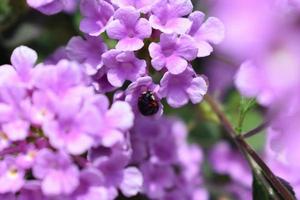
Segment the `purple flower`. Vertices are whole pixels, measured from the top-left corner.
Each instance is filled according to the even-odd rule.
[[[106,1],[104,0],[82,0],[80,4],[80,9],[81,13],[83,16],[83,18],[80,24],[80,30],[92,36],[97,36],[104,32],[106,28],[106,26],[112,19],[114,13],[114,9],[112,5]]]
[[[6,85],[6,86],[2,85],[2,88],[0,85],[0,99],[1,97],[0,106],[0,111],[1,117],[0,119],[2,131],[3,134],[1,138],[4,146],[10,141],[17,141],[25,139],[29,133],[30,124],[27,120],[28,115],[29,115],[26,111],[25,107],[27,107],[28,102],[25,98],[26,91],[24,89],[17,86],[17,82],[12,82],[10,86]]]
[[[35,161],[35,156],[36,158],[37,151],[33,145],[32,146],[25,143],[24,148],[24,152],[23,152],[17,156],[15,161],[19,167],[20,166],[23,169],[30,169],[33,165]]]
[[[41,185],[39,181],[35,180],[30,180],[32,181],[27,181],[24,185],[20,191],[20,193],[18,197],[18,200],[48,200],[48,198],[44,196],[41,190]]]
[[[95,90],[99,93],[104,93],[109,92],[115,89],[115,88],[108,80],[106,70],[107,72],[106,66],[103,66],[102,68],[98,70],[98,72],[94,75],[92,76],[93,82],[93,86],[94,84]]]
[[[294,35],[289,33],[283,38],[281,37],[266,48],[267,50],[251,60],[247,60],[242,64],[237,72],[235,79],[235,84],[243,95],[249,97],[256,97],[259,103],[265,106],[269,106],[281,99],[296,93],[295,91],[299,90],[300,80],[299,78],[300,74],[300,60],[298,54],[300,49],[298,43],[299,41],[298,34]],[[253,84],[249,84],[250,81]]]
[[[188,61],[191,61],[196,58],[197,54],[197,50],[193,43],[193,40],[188,35],[183,35],[178,38],[176,34],[161,34],[159,43],[151,43],[149,47],[149,52],[152,59],[151,63],[156,70],[160,70],[164,67],[166,67],[170,73],[175,74],[180,74],[186,69],[188,65]]]
[[[195,104],[200,102],[203,98],[207,91],[208,86],[204,78],[196,75],[194,71],[190,68],[188,68],[180,74],[176,75],[169,73],[171,72],[166,72],[161,80],[160,84],[161,86],[160,91],[160,95],[167,98],[168,104],[173,107],[180,107],[187,103],[189,99]]]
[[[144,179],[144,190],[145,194],[152,199],[160,198],[164,196],[167,189],[172,187],[175,183],[174,184],[175,179],[175,175],[173,169],[168,165],[161,165],[148,162],[146,162],[142,164],[141,169]]]
[[[9,147],[9,146],[11,142],[8,137],[7,137],[5,133],[1,132],[0,133],[0,151],[1,151],[6,148]]]
[[[144,46],[143,39],[148,38],[151,34],[152,30],[150,25],[148,21],[144,18],[140,18],[140,13],[130,6],[125,8],[121,8],[116,11],[114,15],[115,20],[109,23],[107,27],[107,33],[109,37],[115,39],[119,40],[116,46],[116,49],[124,51],[134,51],[140,49]]]
[[[47,65],[51,65],[51,64],[55,65],[56,64],[61,60],[65,59],[69,59],[65,48],[66,47],[62,46],[58,48],[52,53],[52,54],[45,59],[43,63]]]
[[[207,192],[202,187],[201,175],[199,166],[202,163],[203,157],[201,150],[198,146],[188,144],[186,140],[187,136],[186,128],[181,121],[162,117],[157,119],[142,118],[138,117],[135,121],[135,126],[132,128],[130,137],[132,148],[132,164],[140,166],[144,179],[144,192],[150,199],[168,199],[173,200],[180,199],[185,200],[196,199],[207,199]]]
[[[36,9],[45,14],[50,15],[55,14],[63,10],[67,11],[71,11],[75,10],[76,6],[76,0],[27,0],[28,5]]]
[[[37,55],[36,52],[29,48],[24,46],[20,46],[13,51],[11,58],[12,65],[5,65],[1,66],[0,85],[0,113],[1,115],[0,120],[2,124],[2,130],[4,134],[8,138],[13,141],[21,140],[26,138],[28,134],[30,125],[28,121],[26,121],[29,114],[26,111],[26,107],[30,104],[27,98],[26,100],[27,93],[26,89],[31,89],[33,85],[33,67],[37,59]],[[3,141],[5,145],[5,140],[3,140]]]
[[[33,50],[25,46],[20,46],[14,50],[11,56],[11,62],[13,67],[17,73],[18,75],[19,80],[24,83],[26,87],[30,87],[32,75],[32,68],[34,67],[35,63],[37,60],[37,53]],[[9,73],[10,70],[9,69],[7,73]]]
[[[32,95],[32,106],[31,104],[28,110],[30,116],[29,117],[31,123],[37,126],[43,125],[46,122],[54,118],[55,114],[54,109],[54,102],[48,97],[53,94],[43,92],[41,91],[35,91]]]
[[[134,7],[137,11],[144,13],[146,13],[151,10],[151,9],[153,5],[156,1],[157,0],[112,0],[112,3],[116,5],[121,8],[127,7],[130,6]]]
[[[23,185],[25,181],[24,179],[25,173],[23,169],[16,165],[15,158],[10,156],[8,156],[3,159],[3,160],[0,161],[0,192],[1,194],[9,192],[17,192]]]
[[[111,50],[105,53],[102,56],[104,64],[107,68],[107,76],[108,80],[113,86],[117,87],[121,87],[125,81],[126,80],[134,81],[138,78],[142,76],[146,73],[146,62],[143,60],[136,58],[136,57],[133,52],[124,52],[116,50]]]
[[[76,188],[79,184],[79,171],[77,167],[73,164],[70,158],[66,153],[60,152],[54,153],[47,149],[44,149],[37,153],[35,164],[33,167],[33,173],[35,177],[42,180],[41,185],[42,190],[45,195],[63,195],[72,193]]]
[[[43,125],[43,129],[50,140],[51,145],[59,149],[63,149],[67,151],[72,154],[81,154],[88,150],[94,143],[94,135],[98,134],[101,126],[101,114],[97,110],[97,106],[91,103],[87,100],[83,99],[82,94],[77,95],[75,90],[75,94],[70,93],[69,95],[66,95],[64,99],[60,99],[60,103],[57,106],[56,114],[57,118],[47,121]]]
[[[228,192],[234,195],[239,197],[239,199],[243,199],[247,200],[253,199],[248,195],[251,195],[252,175],[251,170],[246,161],[237,151],[230,146],[230,144],[225,142],[226,141],[221,141],[214,146],[211,151],[209,156],[209,160],[212,165],[213,169],[219,174],[226,175],[230,176],[231,180],[228,184],[223,187]]]
[[[285,54],[285,52],[278,52],[276,54],[264,61],[268,63],[258,63],[251,61],[247,61],[243,63],[237,72],[235,79],[235,84],[240,91],[244,96],[251,97],[257,97],[258,102],[263,105],[268,106],[276,102],[283,97],[290,94],[294,91],[298,89],[300,82],[299,78],[300,72],[298,57],[293,57],[297,54]],[[282,81],[278,82],[279,78]],[[249,84],[250,81],[253,84]]]
[[[189,19],[182,17],[187,15],[192,12],[193,6],[191,1],[189,0],[158,0],[158,2],[154,4],[151,11],[152,11],[152,15],[150,16],[149,21],[151,25],[154,29],[157,29],[164,33],[173,33],[184,34],[188,29],[191,25],[192,23]]]
[[[106,200],[114,200],[117,195],[117,191],[112,188],[108,188],[103,185],[103,176],[101,172],[93,168],[86,168],[81,171],[80,176],[80,184],[75,191],[71,196],[71,199],[90,200],[99,200],[97,199]]]
[[[160,98],[158,97],[159,85],[153,83],[152,78],[149,76],[144,76],[146,77],[141,77],[139,78],[134,82],[129,85],[125,93],[126,97],[125,96],[125,101],[129,102],[131,105],[133,109],[136,114],[139,113],[137,105],[138,105],[138,100],[142,93],[144,92],[151,91],[152,93],[155,97],[157,101],[160,101]],[[163,111],[163,106],[160,102],[159,104],[159,110],[156,115],[157,116],[161,116]]]
[[[281,162],[292,167],[300,167],[299,160],[300,162],[300,157],[298,153],[299,145],[298,140],[300,136],[298,131],[300,126],[300,111],[299,98],[297,98],[294,103],[296,102],[296,105],[293,105],[293,102],[285,100],[284,104],[279,113],[279,116],[276,116],[273,120],[270,127],[268,129],[268,136],[267,145],[270,149],[270,151],[273,155],[275,157]],[[276,105],[276,110],[280,106]]]
[[[55,65],[45,65],[41,64],[35,68],[34,78],[33,83],[36,89],[43,91],[50,91],[54,93],[58,96],[64,96],[67,91],[73,88],[86,86],[88,83],[88,79],[86,74],[84,73],[83,68],[80,64],[66,60],[62,60]]]
[[[79,36],[78,36],[71,38],[66,47],[67,54],[68,56],[71,60],[75,60],[79,62],[84,64],[86,71],[87,75],[92,75],[96,74],[99,69],[103,66],[103,63],[101,57],[102,54],[107,51],[107,47],[106,45],[101,38],[92,36],[86,35],[84,39]]]
[[[99,169],[104,176],[104,182],[107,187],[112,186],[120,189],[125,196],[128,197],[134,196],[141,191],[142,186],[143,182],[143,178],[141,172],[135,167],[127,166],[129,162],[130,156],[127,152],[121,149],[117,145],[111,149],[100,148],[96,150],[98,155],[103,154],[93,159],[93,165],[98,169]]]
[[[2,129],[8,136],[10,140],[15,141],[24,139],[27,137],[29,129],[29,123],[23,120],[19,120],[17,119],[15,120],[2,125]]]
[[[296,194],[297,200],[300,196],[300,186],[299,182],[300,178],[298,171],[299,167],[299,158],[297,158],[292,160],[288,160],[284,159],[287,157],[281,155],[283,155],[284,154],[279,154],[273,150],[271,145],[275,142],[269,141],[275,139],[275,136],[273,139],[272,135],[275,133],[270,131],[268,133],[267,143],[264,154],[265,156],[264,160],[266,160],[266,162],[271,169],[273,173],[282,178],[290,183],[293,188],[293,189]],[[296,152],[292,152],[293,154],[297,156],[297,149]],[[295,137],[291,137],[294,139],[295,141]],[[286,136],[280,135],[284,137]],[[279,139],[277,137],[276,140]],[[289,142],[288,145],[290,145]]]
[[[114,102],[109,110],[107,110],[108,108],[108,104],[104,105],[103,102],[99,101],[99,104],[102,104],[100,109],[104,109],[102,110],[106,112],[102,115],[102,121],[103,125],[100,128],[100,132],[99,130],[98,136],[100,136],[102,146],[110,147],[117,143],[122,142],[124,142],[125,138],[125,133],[131,128],[133,124],[134,116],[130,106],[128,103],[122,101],[118,101]]]
[[[240,67],[236,75],[235,83],[238,88],[243,95],[249,97],[255,96],[258,95],[261,89],[260,86],[261,88],[260,78],[258,78],[260,75],[260,73],[258,73],[259,68],[252,62],[250,61],[245,61]],[[250,81],[253,84],[249,84]]]
[[[97,107],[88,99],[92,99],[97,95],[95,95],[92,87],[86,87],[85,77],[81,69],[81,66],[75,63],[64,60],[62,60],[55,66],[40,66],[36,68],[35,79],[35,87],[39,90],[32,93],[33,106],[31,107],[29,115],[32,121],[37,125],[41,125],[45,135],[49,137],[50,142],[55,148],[65,150],[72,154],[79,154],[83,153],[93,145],[93,135],[99,132],[99,127],[102,124],[96,123],[101,119]],[[95,124],[99,124],[99,126],[95,126]]]
[[[276,5],[279,1],[283,1],[290,2],[290,0],[276,0],[271,2],[258,0],[246,0],[242,1],[238,0],[232,0],[230,7],[226,1],[218,1],[214,3],[213,8],[209,10],[209,13],[219,18],[226,27],[226,35],[223,42],[218,46],[218,50],[240,63],[241,60],[249,59],[250,57],[261,54],[261,50],[266,48],[269,44],[271,40],[280,35],[286,37],[286,33],[277,30],[282,30],[282,27],[287,27],[280,22],[287,23],[283,16],[284,11],[278,9]],[[255,15],[252,11],[255,10]],[[244,39],[237,39],[242,38]]]
[[[204,23],[205,14],[199,11],[194,11],[196,12],[191,13],[189,17],[189,19],[192,21],[192,25],[187,33],[188,35],[192,36],[194,40],[194,44],[195,44],[198,50],[198,54],[197,57],[202,57],[210,55],[210,54],[213,50],[212,45],[211,47],[210,43],[217,44],[221,42],[223,40],[224,36],[224,32],[225,32],[223,23],[217,18],[213,17],[209,17]]]
[[[11,193],[6,193],[4,194],[0,194],[0,199],[9,200],[17,200],[15,194]],[[22,200],[24,199],[19,199]]]
[[[234,181],[245,186],[246,187],[250,187],[252,183],[252,176],[251,171],[243,157],[237,152],[233,149],[231,148],[229,144],[223,141],[224,142],[220,142],[213,147],[209,157],[210,157],[210,161],[213,166],[213,168],[217,173],[222,174],[226,174],[230,176],[233,180]]]

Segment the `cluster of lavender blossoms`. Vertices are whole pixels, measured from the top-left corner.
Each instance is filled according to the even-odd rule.
[[[202,150],[198,146],[187,143],[187,131],[181,120],[162,116],[163,110],[161,100],[165,99],[172,108],[182,107],[190,101],[195,104],[200,102],[207,91],[208,86],[207,81],[203,76],[197,74],[192,67],[191,62],[198,57],[208,56],[213,50],[212,45],[222,41],[225,28],[217,18],[211,17],[205,20],[204,14],[198,11],[192,12],[193,6],[190,0],[80,0],[27,0],[28,5],[48,15],[73,10],[78,2],[82,16],[80,29],[85,35],[72,37],[67,45],[58,49],[53,55],[43,62],[37,64],[37,52],[23,45],[15,49],[11,56],[11,64],[0,66],[0,199],[37,200],[112,200],[121,197],[132,197],[138,195],[142,198],[158,200],[201,200],[209,198],[207,192],[203,187],[200,166],[203,160]],[[117,40],[115,47],[110,50],[105,41]],[[101,39],[105,34],[109,39]]]

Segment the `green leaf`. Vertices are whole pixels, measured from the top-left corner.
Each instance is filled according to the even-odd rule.
[[[260,175],[254,174],[253,177],[252,190],[252,194],[253,200],[269,200],[274,199],[272,195],[268,192],[268,188],[266,186],[262,181],[261,177],[258,176]]]
[[[256,103],[255,99],[246,99],[245,97],[241,97],[240,101],[239,110],[239,114],[238,123],[236,129],[238,133],[241,133],[243,128],[243,124],[246,116],[249,110],[250,111],[256,104]]]
[[[255,171],[255,169],[253,169],[253,177],[252,190],[253,200],[285,200],[286,198],[276,190],[266,178],[263,174],[258,171]],[[283,179],[284,178],[276,177],[290,193],[293,197],[295,200],[296,198],[295,193],[293,188],[290,184],[290,183]]]

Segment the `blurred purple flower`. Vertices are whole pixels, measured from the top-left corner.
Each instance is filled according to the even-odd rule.
[[[230,56],[230,58],[239,63],[244,60],[256,55],[260,55],[262,49],[264,49],[273,38],[273,36],[281,34],[281,25],[279,25],[281,20],[277,17],[284,12],[276,9],[274,5],[277,0],[268,0],[264,1],[258,0],[233,0],[230,5],[224,1],[214,1],[209,12],[212,15],[220,19],[226,28],[226,31],[224,41],[218,46],[218,50],[224,55]],[[281,17],[285,21],[286,17]],[[253,14],[253,10],[255,10],[255,14]],[[279,28],[278,32],[275,28]],[[242,39],[236,39],[238,38],[244,38]]]
[[[80,9],[81,13],[83,16],[83,18],[80,23],[80,30],[92,36],[97,36],[99,35],[106,30],[106,27],[108,23],[112,20],[114,12],[114,8],[111,4],[104,0],[82,0],[80,3]]]
[[[164,165],[156,164],[148,162],[144,162],[141,166],[141,170],[143,174],[144,180],[144,191],[147,195],[149,197],[153,199],[158,198],[162,198],[165,194],[165,190],[172,187],[174,185],[175,177],[174,171],[172,170],[171,166],[167,165]]]
[[[27,0],[28,5],[36,9],[45,14],[50,15],[55,14],[62,11],[63,10],[69,12],[71,12],[75,10],[76,9],[77,1],[75,0]]]
[[[101,117],[99,112],[97,112],[97,108],[95,105],[87,103],[82,103],[83,99],[82,97],[77,98],[76,94],[65,95],[65,99],[61,100],[58,109],[55,113],[58,118],[47,121],[43,124],[43,128],[45,135],[49,137],[51,145],[59,149],[66,150],[68,153],[78,155],[83,153],[93,146],[94,142],[93,135],[96,135],[100,129],[101,123]]]
[[[256,97],[259,103],[263,105],[268,106],[273,103],[279,100],[286,95],[290,94],[299,87],[300,83],[300,67],[299,69],[300,60],[298,55],[299,47],[295,41],[299,41],[291,35],[289,37],[279,41],[281,43],[278,46],[252,60],[245,61],[241,66],[236,75],[235,79],[235,83],[237,87],[244,96],[251,97]],[[249,84],[250,81],[253,84]]]
[[[55,153],[48,149],[44,149],[39,151],[36,157],[35,165],[33,167],[33,175],[37,178],[42,180],[41,186],[42,190],[45,195],[60,195],[71,194],[76,188],[79,184],[79,171],[77,167],[73,164],[70,158],[66,153],[60,152]]]
[[[2,160],[0,162],[0,192],[1,194],[11,192],[15,193],[16,192],[22,187],[25,181],[25,171],[16,164],[15,159],[15,158],[11,156],[7,156]]]
[[[186,127],[184,126],[182,122],[175,119],[162,117],[157,119],[151,119],[143,117],[138,117],[135,121],[135,126],[132,128],[130,137],[132,148],[132,164],[139,165],[144,177],[144,192],[150,199],[168,199],[175,200],[179,198],[185,200],[189,200],[208,199],[208,194],[202,187],[201,171],[199,167],[203,160],[201,149],[195,145],[190,146],[186,141],[187,137]]]
[[[48,198],[42,193],[41,188],[41,183],[39,181],[35,180],[31,180],[26,182],[23,187],[20,191],[20,193],[18,197],[18,200],[48,200]],[[55,200],[55,197],[54,198]]]
[[[227,175],[231,178],[231,182],[224,186],[225,191],[226,191],[234,196],[239,199],[248,200],[252,199],[251,197],[252,175],[251,170],[246,161],[237,151],[230,146],[230,144],[225,142],[226,141],[221,141],[214,146],[211,151],[209,155],[209,160],[213,168],[218,174]]]
[[[146,62],[143,60],[139,59],[135,56],[133,52],[124,52],[116,50],[111,50],[105,53],[104,53],[102,57],[104,64],[107,68],[107,76],[108,80],[113,86],[117,87],[121,87],[125,81],[126,80],[134,81],[138,78],[146,74]]]
[[[300,161],[300,157],[298,153],[299,146],[298,139],[300,135],[298,131],[300,126],[300,114],[299,95],[297,99],[294,98],[295,102],[289,101],[284,101],[284,105],[273,105],[276,106],[282,106],[278,114],[272,121],[270,126],[267,131],[268,131],[268,136],[267,145],[269,152],[270,150],[269,154],[273,153],[274,158],[285,164],[295,168],[300,166],[299,159]],[[293,98],[292,96],[289,98]]]
[[[47,65],[51,65],[51,64],[55,65],[56,64],[61,60],[65,59],[69,59],[69,57],[67,55],[66,48],[64,46],[60,46],[62,47],[57,48],[52,54],[45,59],[43,63]]]
[[[149,52],[152,59],[151,62],[153,66],[156,70],[160,70],[165,67],[167,68],[170,73],[175,74],[180,74],[186,69],[188,65],[188,61],[191,61],[196,58],[197,54],[197,48],[194,46],[192,38],[186,35],[183,35],[178,38],[176,34],[161,34],[159,43],[151,43],[149,47]]]
[[[207,91],[208,86],[204,78],[196,75],[192,69],[188,67],[185,71],[180,74],[176,75],[169,73],[171,72],[166,72],[161,80],[160,84],[161,86],[159,94],[163,97],[166,97],[169,105],[173,107],[180,107],[188,103],[189,98],[194,104],[200,102],[203,98]]]
[[[136,167],[126,166],[129,164],[130,154],[124,150],[120,150],[119,147],[112,147],[112,149],[98,149],[94,150],[99,152],[93,152],[101,156],[98,156],[92,160],[93,164],[96,168],[100,170],[104,177],[104,183],[106,187],[112,187],[119,188],[126,197],[134,196],[141,191],[142,186],[143,182],[143,178],[141,173]]]
[[[87,200],[98,200],[99,198],[102,200],[113,200],[117,195],[117,191],[113,190],[112,188],[108,188],[103,185],[103,177],[102,173],[97,170],[93,168],[89,168],[82,170],[80,174],[80,184],[73,194],[72,194],[70,199]]]
[[[150,16],[149,21],[151,25],[154,29],[157,29],[164,33],[173,33],[184,34],[188,29],[191,25],[191,21],[189,19],[182,17],[191,13],[193,8],[193,6],[191,0],[179,0],[175,1],[165,0],[158,0],[153,6],[151,10],[152,15]]]
[[[109,110],[107,110],[108,108],[108,104],[104,106],[103,102],[99,101],[99,104],[102,104],[100,109],[104,109],[102,110],[105,111],[102,116],[102,120],[103,126],[100,127],[100,131],[98,132],[98,136],[100,136],[102,146],[110,147],[117,143],[122,142],[124,142],[125,138],[125,134],[133,125],[134,115],[130,106],[127,102],[119,101],[114,102]]]
[[[116,11],[114,15],[115,20],[109,23],[107,27],[107,33],[110,38],[119,40],[115,48],[122,51],[133,51],[141,49],[144,46],[143,39],[148,38],[151,34],[152,29],[148,21],[144,18],[140,18],[140,13],[130,6],[125,8],[121,8]]]
[[[251,171],[243,157],[238,152],[231,148],[229,144],[223,141],[218,143],[213,147],[211,152],[209,158],[214,170],[218,173],[221,174],[229,175],[232,179],[240,184],[242,184],[246,187],[251,187],[252,181],[252,176]]]
[[[295,140],[295,137],[294,137],[290,135],[286,136],[287,135],[278,135],[274,137],[274,131],[268,131],[267,139],[267,143],[266,145],[264,154],[266,162],[274,174],[275,174],[279,177],[282,178],[290,183],[293,188],[293,189],[296,194],[297,200],[300,196],[300,177],[298,172],[299,166],[299,159],[297,154],[297,150],[292,152],[290,150],[286,151],[287,152],[282,151],[278,153],[278,151],[274,150],[274,143],[276,143],[278,139],[287,139],[284,137],[294,138],[291,140]],[[295,156],[297,157],[291,158],[294,160],[287,159],[286,155],[288,155],[285,153],[291,153],[294,155],[289,158]],[[291,143],[287,143],[285,144],[291,145],[295,145],[296,141]],[[288,134],[293,134],[293,132],[289,132]]]

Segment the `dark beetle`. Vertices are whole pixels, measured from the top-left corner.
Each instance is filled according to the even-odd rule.
[[[143,92],[138,99],[138,105],[139,111],[140,111],[142,115],[149,116],[153,115],[158,112],[159,108],[159,103],[156,99],[152,92],[150,91],[145,91],[147,92]]]

